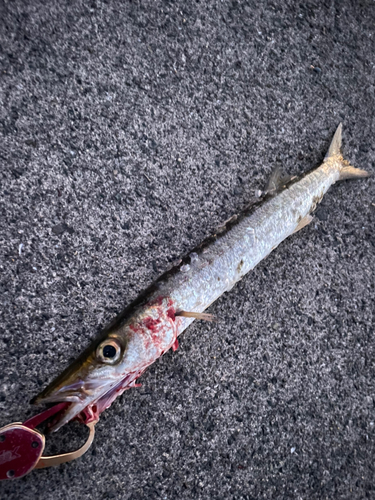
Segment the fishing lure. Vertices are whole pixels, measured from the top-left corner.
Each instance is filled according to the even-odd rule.
[[[0,478],[13,478],[22,476],[34,467],[53,465],[76,458],[85,452],[93,439],[94,427],[100,415],[120,395],[126,390],[138,386],[137,381],[147,367],[171,348],[175,351],[178,347],[178,337],[195,319],[212,320],[212,316],[204,312],[212,303],[251,270],[286,238],[309,224],[313,219],[311,215],[331,185],[339,180],[368,177],[368,172],[353,167],[344,159],[340,151],[342,128],[341,123],[336,131],[324,161],[321,166],[299,178],[282,179],[278,172],[273,175],[263,197],[223,225],[215,235],[205,241],[172,269],[163,275],[115,319],[69,367],[31,402],[36,403],[58,403],[53,407],[23,424],[12,424],[0,430]],[[35,428],[43,419],[52,417],[51,430],[56,431],[74,418],[90,427],[90,435],[86,444],[77,452],[50,458],[42,457],[44,438]],[[30,449],[34,451],[31,459]]]

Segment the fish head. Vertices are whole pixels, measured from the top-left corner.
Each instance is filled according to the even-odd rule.
[[[33,404],[69,402],[69,407],[52,422],[51,430],[55,431],[74,418],[86,423],[98,419],[99,415],[117,396],[125,382],[129,383],[129,370],[127,366],[127,355],[129,339],[125,328],[125,332],[116,332],[102,335],[97,339],[64,371],[57,377],[38,395],[31,401]]]

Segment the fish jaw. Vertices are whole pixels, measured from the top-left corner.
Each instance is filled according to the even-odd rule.
[[[38,399],[36,403],[52,403],[69,402],[70,404],[67,409],[56,417],[52,422],[50,426],[50,431],[54,432],[58,430],[64,425],[70,421],[76,419],[83,423],[89,423],[93,421],[97,421],[102,410],[104,411],[103,405],[99,405],[96,403],[112,391],[119,383],[117,379],[110,379],[108,380],[100,380],[88,382],[78,381],[74,384],[67,385],[53,392],[48,396]]]
[[[99,420],[99,415],[105,410],[109,408],[115,399],[121,395],[124,391],[134,387],[139,387],[143,384],[137,384],[136,379],[141,376],[145,369],[126,375],[123,379],[94,402],[88,405],[81,411],[77,414],[76,419],[82,423],[88,424],[88,423]]]
[[[58,391],[54,394],[40,401],[44,403],[71,402],[70,406],[54,420],[50,426],[50,431],[55,432],[71,420],[77,420],[82,423],[87,424],[91,422],[98,421],[101,413],[111,406],[112,402],[126,390],[135,387],[139,387],[142,385],[135,382],[142,374],[146,368],[128,374],[119,381],[115,380],[108,381],[106,384],[101,383],[100,390],[96,390],[93,394],[90,394],[91,389],[80,388],[80,392],[73,395],[68,391],[72,388],[66,388],[66,395],[62,392]]]

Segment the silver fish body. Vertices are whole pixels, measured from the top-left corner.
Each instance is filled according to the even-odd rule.
[[[240,279],[251,270],[285,239],[295,232],[301,220],[311,213],[331,185],[338,180],[340,173],[340,165],[337,161],[323,165],[266,202],[250,215],[244,218],[234,227],[191,263],[189,270],[179,273],[170,279],[160,290],[162,294],[171,297],[177,308],[188,311],[203,311],[225,292],[231,290]],[[182,325],[181,333],[191,320],[185,319]]]
[[[122,313],[65,372],[58,377],[36,398],[34,402],[55,402],[70,401],[71,405],[54,425],[54,431],[75,417],[86,422],[96,420],[104,409],[109,407],[113,400],[125,390],[136,386],[136,380],[147,367],[170,348],[176,349],[178,345],[177,337],[195,320],[191,317],[184,317],[183,312],[193,312],[198,316],[225,292],[229,290],[285,239],[310,221],[309,215],[316,207],[332,184],[341,179],[368,176],[367,172],[351,167],[342,157],[340,152],[341,138],[341,124],[336,132],[325,160],[321,166],[297,180],[290,182],[279,192],[275,193],[258,206],[246,211],[207,244],[203,244],[171,272],[163,276],[139,299]]]

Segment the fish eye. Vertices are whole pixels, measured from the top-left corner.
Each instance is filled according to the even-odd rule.
[[[121,347],[117,340],[113,339],[109,339],[102,342],[98,347],[96,351],[96,355],[97,359],[104,363],[109,364],[115,364],[119,359],[121,355]]]

